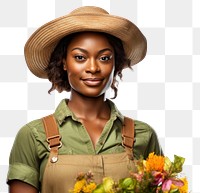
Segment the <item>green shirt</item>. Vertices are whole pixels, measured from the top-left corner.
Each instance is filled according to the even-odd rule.
[[[91,140],[84,126],[83,125],[70,110],[67,105],[67,100],[62,100],[58,106],[54,114],[55,118],[56,118],[60,134],[62,137],[62,146],[59,150],[59,154],[63,155],[76,154],[108,154],[124,152],[124,149],[122,145],[121,129],[123,124],[123,116],[112,102],[108,100],[110,106],[111,112],[110,120],[106,124],[95,148],[94,148]],[[42,118],[29,123],[20,129],[15,139],[15,141],[11,151],[9,163],[9,170],[7,180],[17,179],[30,184],[39,189],[42,179],[44,171],[49,155],[48,145],[42,121]],[[146,159],[149,153],[154,152],[157,154],[163,154],[159,144],[157,136],[154,130],[150,126],[145,123],[135,120],[135,133],[134,154],[134,158],[137,159],[142,155]]]

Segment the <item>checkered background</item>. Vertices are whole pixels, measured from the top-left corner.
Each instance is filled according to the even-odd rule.
[[[138,25],[147,38],[148,42],[148,52],[146,58],[138,65],[134,67],[133,71],[129,70],[124,70],[124,76],[123,80],[119,85],[119,93],[117,99],[114,100],[118,107],[124,114],[136,119],[149,123],[157,132],[165,154],[172,159],[174,154],[185,157],[184,173],[188,176],[189,181],[190,191],[194,193],[200,193],[199,181],[200,167],[200,154],[198,149],[200,149],[200,18],[200,0],[58,0],[22,0],[18,1],[14,0],[7,0],[5,1],[0,1],[0,149],[0,193],[7,193],[6,176],[8,168],[8,164],[9,154],[15,137],[17,132],[23,125],[32,120],[44,116],[53,112],[55,108],[62,98],[69,97],[69,93],[63,93],[59,94],[55,91],[52,95],[47,94],[50,84],[47,80],[43,80],[34,76],[27,70],[23,54],[23,48],[27,39],[36,28],[48,21],[65,14],[82,5],[96,5],[101,7],[113,14],[120,15],[129,19]],[[108,96],[113,93],[108,92]]]

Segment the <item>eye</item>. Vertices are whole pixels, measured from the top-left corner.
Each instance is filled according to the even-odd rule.
[[[77,55],[73,57],[78,61],[84,61],[86,58],[84,56],[80,55]]]
[[[104,56],[100,57],[100,61],[107,61],[111,60],[112,56],[113,55],[109,56]]]

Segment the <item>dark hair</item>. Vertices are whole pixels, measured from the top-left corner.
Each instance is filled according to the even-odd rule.
[[[52,84],[52,86],[48,92],[49,93],[54,90],[58,90],[58,92],[66,91],[70,91],[71,87],[69,83],[68,78],[66,71],[64,71],[63,66],[64,66],[63,61],[66,57],[67,48],[70,43],[75,36],[79,33],[82,33],[80,32],[76,33],[74,33],[67,36],[61,39],[55,48],[51,55],[48,67],[45,69],[49,80]],[[114,95],[113,99],[116,98],[118,89],[117,90],[118,82],[116,78],[117,74],[121,80],[122,76],[122,71],[125,65],[131,68],[130,65],[130,60],[126,58],[126,56],[121,40],[118,38],[109,34],[98,32],[97,33],[103,34],[107,37],[108,41],[113,48],[115,53],[115,68],[113,82],[111,86],[111,87],[114,91]]]

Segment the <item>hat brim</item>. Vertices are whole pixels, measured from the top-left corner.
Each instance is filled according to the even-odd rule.
[[[34,32],[28,40],[25,46],[25,58],[28,66],[31,72],[37,76],[41,78],[48,78],[45,70],[48,65],[51,54],[58,43],[62,38],[70,34],[78,32],[87,31],[102,32],[110,34],[120,39],[121,39],[127,58],[131,60],[131,65],[137,64],[139,62],[145,57],[147,48],[147,44],[146,39],[137,26],[128,20],[124,18],[107,14],[84,14],[71,15],[67,15],[53,20],[47,23]]]

